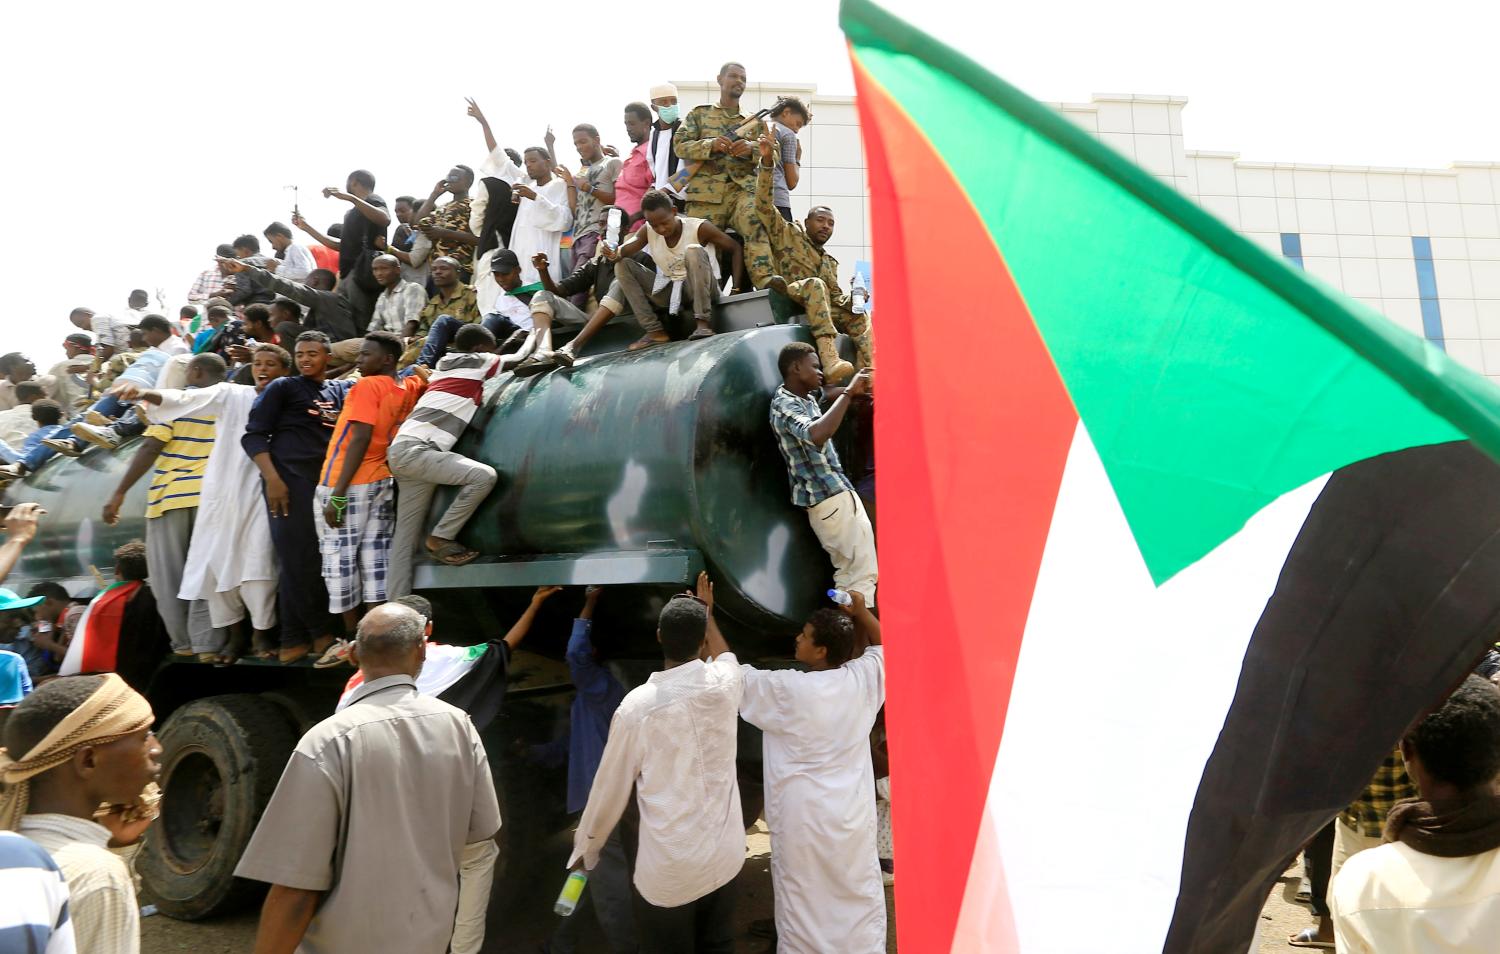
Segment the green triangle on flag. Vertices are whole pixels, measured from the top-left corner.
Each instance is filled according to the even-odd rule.
[[[1468,437],[1500,457],[1500,389],[1365,306],[1310,280],[1064,118],[969,60],[864,0],[845,0],[840,18],[858,62],[908,116],[948,167],[932,174],[954,176],[986,226],[1027,306],[1070,398],[1096,446],[1152,576],[1160,584],[1211,551],[1272,500],[1346,464],[1392,450]],[[971,321],[984,321],[985,287],[976,286]]]

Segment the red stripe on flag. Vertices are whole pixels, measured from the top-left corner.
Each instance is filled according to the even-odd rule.
[[[854,58],[857,98],[867,153],[879,304],[876,439],[879,482],[880,609],[889,637],[888,715],[892,761],[893,806],[900,872],[897,888],[899,944],[904,951],[950,952],[1005,718],[1019,650],[1059,484],[1078,418],[1026,306],[985,224],[943,160],[913,121]],[[1000,897],[993,922],[1009,926],[1008,899]],[[1012,929],[1003,950],[1016,947]]]

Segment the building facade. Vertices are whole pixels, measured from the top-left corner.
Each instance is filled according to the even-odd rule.
[[[1184,97],[1097,94],[1087,103],[1051,104],[1071,120],[1270,251],[1286,257],[1318,279],[1373,308],[1403,328],[1424,337],[1470,367],[1500,380],[1500,163],[1454,162],[1447,170],[1243,161],[1233,152],[1186,151],[1182,140]],[[751,84],[743,100],[747,112],[769,105],[780,95],[796,95],[807,101],[815,119],[800,134],[804,152],[802,182],[792,194],[793,213],[800,218],[813,203],[834,209],[838,226],[830,246],[847,283],[856,263],[871,258],[865,163],[853,97],[819,95],[813,85]],[[683,108],[717,99],[717,86],[712,82],[677,82]]]

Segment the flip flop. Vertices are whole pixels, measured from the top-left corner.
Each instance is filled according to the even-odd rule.
[[[702,340],[715,335],[715,332],[710,329],[702,328],[697,328],[689,335],[687,340],[692,341]]]
[[[1288,944],[1293,947],[1333,950],[1335,946],[1335,942],[1317,940],[1317,927],[1309,927],[1288,938]]]
[[[430,555],[438,561],[450,566],[461,566],[473,561],[479,555],[479,551],[467,548],[455,541],[450,541],[435,548],[427,548]]]
[[[516,378],[527,378],[542,374],[555,368],[558,364],[552,356],[538,356],[534,355],[521,362],[512,372]]]
[[[552,353],[552,359],[559,367],[570,368],[574,366],[575,358],[572,353],[566,350],[559,350]]]
[[[628,346],[626,350],[630,352],[634,352],[661,345],[669,342],[656,340],[648,335],[644,336]]]

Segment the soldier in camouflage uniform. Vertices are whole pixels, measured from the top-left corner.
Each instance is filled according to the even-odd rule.
[[[804,225],[784,220],[775,205],[773,188],[774,148],[771,138],[763,134],[758,141],[760,159],[753,207],[774,258],[775,273],[768,280],[768,285],[803,306],[816,341],[826,381],[836,386],[845,383],[856,369],[838,356],[835,338],[840,331],[850,336],[857,347],[859,368],[873,367],[873,343],[868,315],[853,314],[850,296],[840,285],[837,260],[823,249],[834,233],[833,211],[821,206],[811,209]]]
[[[750,120],[740,110],[740,99],[747,83],[744,66],[731,62],[722,66],[718,78],[721,94],[719,103],[695,107],[686,115],[673,141],[677,156],[690,162],[689,178],[683,191],[688,217],[706,218],[721,229],[733,229],[744,241],[744,261],[752,284],[761,288],[773,273],[773,257],[764,230],[754,212],[755,167],[755,139],[765,133],[764,123],[756,119],[743,139],[736,131]]]

